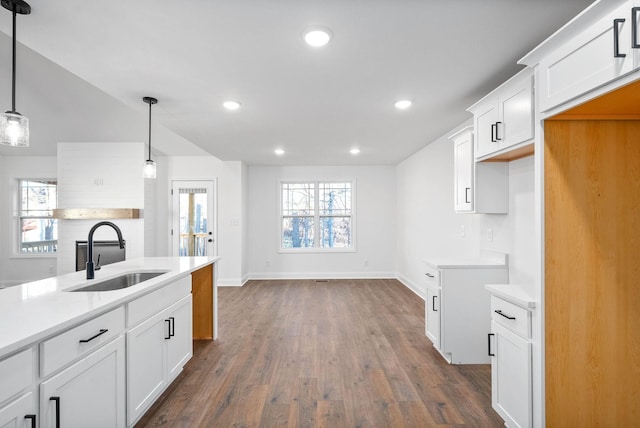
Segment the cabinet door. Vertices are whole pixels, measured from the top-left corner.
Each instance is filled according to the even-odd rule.
[[[440,310],[440,289],[437,288],[427,287],[427,298],[425,302],[426,335],[433,343],[436,348],[440,349],[441,345],[440,340],[441,336],[440,329],[440,323],[441,319]]]
[[[455,211],[460,212],[464,212],[473,211],[473,173],[474,169],[473,146],[473,140],[472,133],[470,132],[454,141],[454,173]]]
[[[532,76],[520,81],[500,96],[499,102],[501,121],[497,127],[497,134],[496,138],[499,142],[499,149],[501,150],[528,140],[532,139],[534,135],[534,114]]]
[[[622,5],[566,44],[541,60],[539,73],[541,85],[540,102],[540,111],[545,111],[613,80],[633,70],[633,52],[631,48],[631,13],[632,1]],[[614,42],[618,39],[618,51],[621,56],[614,56]],[[615,19],[625,19],[625,21],[616,23]]]
[[[40,403],[41,427],[74,427],[83,428],[90,427],[94,428],[103,427],[122,427],[126,426],[125,413],[125,345],[124,336],[117,339],[84,358],[62,372],[41,384],[40,395]],[[59,425],[55,420],[59,418]]]
[[[525,428],[532,425],[531,361],[531,342],[513,333],[492,320],[491,325],[495,338],[492,351],[494,355],[491,359],[492,369],[492,406],[505,421],[508,426]]]
[[[133,423],[138,417],[142,415],[164,388],[166,381],[166,348],[165,341],[169,340],[170,328],[169,321],[162,312],[144,322],[127,332],[127,419],[129,424]]]
[[[12,402],[0,410],[0,428],[29,428],[37,426],[37,421],[32,422],[32,419],[24,418],[29,415],[36,417],[36,409],[35,396],[31,391],[20,398]]]
[[[170,324],[170,334],[171,338],[166,342],[167,348],[167,360],[168,376],[169,380],[173,379],[182,369],[185,364],[192,356],[192,296],[189,295],[178,302],[168,309],[167,314]]]
[[[493,100],[489,100],[486,104],[479,106],[477,111],[474,111],[475,133],[475,157],[478,158],[496,151],[499,146],[496,137],[496,124],[499,120],[498,104]]]

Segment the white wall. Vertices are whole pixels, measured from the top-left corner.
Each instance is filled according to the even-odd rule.
[[[131,208],[144,209],[144,180],[142,174],[144,143],[59,143],[57,160],[58,166],[58,208]],[[59,220],[58,225],[59,236],[58,243],[58,275],[75,271],[75,240],[87,240],[89,230],[99,220]],[[144,218],[110,220],[121,229],[126,243],[126,258],[130,259],[144,256]],[[115,231],[107,227],[101,227],[94,235],[94,240],[117,240]]]
[[[16,215],[18,206],[17,183],[18,178],[57,178],[56,157],[50,156],[35,157],[31,156],[6,156],[0,158],[0,210],[0,285],[12,285],[44,278],[56,275],[56,256],[26,256],[17,254],[18,226]]]
[[[422,259],[433,257],[477,257],[483,249],[509,253],[510,283],[520,283],[533,287],[534,269],[533,261],[534,225],[534,171],[533,156],[509,163],[509,188],[510,214],[455,214],[453,206],[453,145],[447,137],[468,124],[467,122],[441,137],[397,166],[397,249],[396,261],[399,279],[419,295],[424,296],[424,291]],[[489,228],[493,236],[491,241],[487,240]],[[464,225],[464,237],[459,233]]]
[[[248,259],[248,270],[250,278],[282,278],[395,277],[395,230],[396,226],[395,167],[389,166],[293,167],[249,166]],[[351,180],[356,180],[356,251],[335,253],[279,253],[279,186],[281,180]]]
[[[172,180],[216,180],[217,188],[217,205],[215,209],[217,214],[217,251],[221,259],[218,265],[218,285],[243,285],[245,275],[242,268],[243,248],[243,235],[242,230],[244,226],[242,219],[243,184],[242,163],[238,161],[224,162],[212,156],[176,156],[158,158],[158,174],[156,186],[157,193],[156,238],[156,256],[171,255],[170,231],[171,227],[172,211],[170,195],[170,184]]]

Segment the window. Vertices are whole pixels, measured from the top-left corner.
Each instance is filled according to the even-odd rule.
[[[290,249],[307,248],[314,249],[353,249],[353,229],[352,182],[288,182],[281,184],[281,249]]]
[[[19,184],[19,205],[20,209],[19,216],[19,254],[41,254],[54,253],[57,249],[57,240],[58,236],[57,221],[53,217],[53,210],[57,205],[57,184],[55,180],[43,179],[20,179]]]

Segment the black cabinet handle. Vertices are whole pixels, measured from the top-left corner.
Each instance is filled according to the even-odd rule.
[[[55,410],[56,414],[55,419],[55,426],[56,428],[60,428],[60,397],[56,396],[52,396],[54,397],[50,397],[50,401],[54,401],[55,403]]]
[[[491,141],[493,142],[497,142],[496,138],[497,130],[497,123],[496,125],[495,123],[491,125]]]
[[[430,278],[434,278],[435,277],[434,275],[429,273],[425,273],[426,276]]]
[[[625,19],[619,18],[618,19],[614,19],[613,24],[614,49],[614,57],[618,58],[622,58],[626,57],[626,54],[622,53],[619,52],[619,24],[625,23]]]
[[[432,310],[435,312],[437,312],[437,310],[435,306],[435,301],[437,297],[438,296],[432,296]]]
[[[469,195],[470,187],[466,187],[465,190],[465,203],[470,203],[471,201],[469,199]]]
[[[173,317],[171,317],[169,318],[170,322],[170,329],[169,336],[171,337],[175,336],[175,318]]]
[[[165,339],[170,339],[171,337],[171,323],[170,319],[164,319],[165,323],[168,323],[167,334],[168,335],[163,338]]]
[[[35,414],[31,414],[29,415],[25,415],[24,419],[30,419],[31,421],[31,428],[36,428],[36,416]]]
[[[83,343],[87,343],[108,332],[108,329],[100,329],[98,333],[88,339],[82,339],[78,342]]]
[[[491,352],[491,337],[496,335],[492,333],[489,333],[488,336],[488,356],[495,356],[495,354]]]
[[[638,43],[638,36],[637,32],[638,22],[638,12],[640,11],[640,7],[634,7],[631,9],[632,29],[632,48],[636,49],[640,47],[640,43]]]
[[[514,320],[517,318],[515,317],[509,316],[505,314],[500,310],[495,310],[494,312],[510,320]]]
[[[495,132],[496,138],[496,142],[498,141],[502,141],[502,138],[499,137],[499,125],[502,125],[502,123],[503,122],[499,121],[497,123],[496,121],[495,127],[496,131]]]

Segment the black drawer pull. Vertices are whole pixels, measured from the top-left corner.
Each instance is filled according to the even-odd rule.
[[[78,342],[83,343],[87,343],[108,332],[108,329],[100,329],[98,333],[88,339],[82,339]]]
[[[502,122],[498,121],[495,125],[496,129],[495,133],[496,141],[502,141],[502,138],[499,137],[499,125],[502,125]]]
[[[496,125],[495,123],[491,125],[491,141],[493,142],[497,142],[496,138],[497,130],[497,123]]]
[[[495,310],[494,312],[510,320],[514,320],[517,318],[515,317],[509,316],[505,314],[500,310]]]
[[[170,322],[170,329],[169,336],[171,337],[175,336],[175,318],[173,317],[171,317],[169,318]]]
[[[435,278],[435,277],[434,275],[429,273],[425,273],[426,276],[430,278]]]
[[[25,415],[24,419],[30,419],[31,421],[31,428],[36,428],[36,415],[34,414],[28,414],[30,415]]]
[[[492,333],[489,333],[488,336],[488,356],[495,356],[495,355],[491,350],[491,337],[496,335]]]
[[[469,199],[469,192],[471,189],[470,187],[466,187],[465,190],[465,203],[470,203],[471,201]]]
[[[640,47],[640,43],[638,43],[638,36],[637,32],[638,22],[638,12],[640,11],[640,7],[634,7],[631,9],[632,27],[632,48],[636,49]]]
[[[626,54],[622,53],[619,52],[619,24],[625,23],[625,19],[619,18],[618,19],[614,19],[613,23],[613,27],[614,49],[614,57],[618,58],[622,58],[626,57]]]
[[[437,311],[435,304],[435,301],[437,297],[438,296],[432,296],[432,309],[434,312],[438,312]]]
[[[56,396],[52,396],[54,397],[50,397],[50,401],[54,401],[55,403],[55,410],[56,414],[55,419],[55,426],[56,428],[60,428],[60,397]]]
[[[163,338],[165,339],[170,339],[171,337],[171,320],[169,319],[164,319],[165,323],[168,323],[167,334],[168,335]]]

